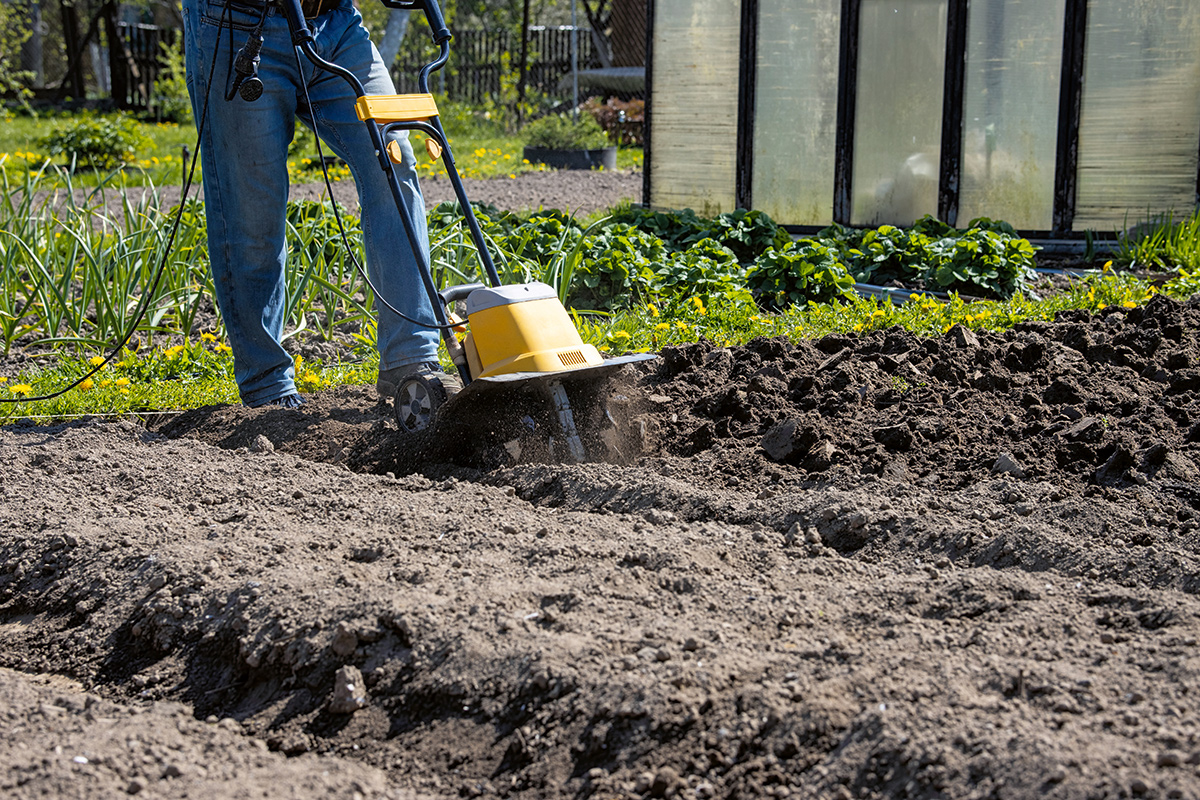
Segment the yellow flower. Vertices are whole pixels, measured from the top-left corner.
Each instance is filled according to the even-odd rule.
[[[1136,303],[1131,300],[1125,300],[1122,305],[1127,308],[1136,308]]]
[[[4,376],[0,376],[0,384],[4,384],[8,381],[8,377]]]
[[[78,386],[79,390],[86,391],[91,390],[94,386],[94,382],[91,378],[87,378],[82,381]]]
[[[115,385],[122,387],[128,386],[130,384],[130,380],[125,377],[120,377],[115,380]]]
[[[621,341],[626,340],[630,338],[630,334],[626,331],[622,330],[618,330],[609,334],[609,338],[615,341]]]
[[[688,325],[681,321],[676,321],[676,328],[682,331],[686,331],[688,329]]]
[[[225,353],[231,353],[232,351],[231,347],[224,343],[222,343],[217,345],[214,349],[216,352]]]
[[[660,315],[658,309],[652,304],[648,304],[647,308],[652,318],[658,318]]]
[[[28,384],[22,383],[11,386],[10,390],[13,395],[25,397],[29,395],[32,391],[32,386]]]
[[[655,325],[655,330],[660,331],[665,331],[670,329],[670,325],[666,322],[662,322]]]
[[[217,338],[213,333],[205,332],[200,334],[200,338],[202,342],[216,342]]]
[[[181,354],[185,348],[183,345],[178,345],[167,348],[164,352],[165,357],[171,361]]]
[[[105,362],[105,357],[97,355],[92,357],[88,361],[89,365],[94,367],[99,366]]]

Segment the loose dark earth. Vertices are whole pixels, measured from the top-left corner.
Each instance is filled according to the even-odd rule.
[[[892,798],[1200,798],[1200,304],[1158,299],[1143,308],[1072,314],[993,335],[957,328],[925,340],[898,330],[798,344],[762,339],[734,349],[703,343],[671,349],[613,382],[610,463],[552,464],[466,445],[417,461],[370,388],[325,392],[298,411],[207,407],[149,428],[130,420],[0,428],[0,748],[4,797],[139,797]]]

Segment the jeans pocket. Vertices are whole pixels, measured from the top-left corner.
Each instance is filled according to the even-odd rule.
[[[200,4],[200,16],[202,23],[214,26],[220,26],[224,18],[224,28],[231,28],[235,30],[250,31],[257,26],[264,13],[265,5],[252,2],[240,2],[236,0],[203,0]]]

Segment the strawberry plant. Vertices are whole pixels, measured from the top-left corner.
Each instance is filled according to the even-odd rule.
[[[792,241],[788,233],[763,212],[739,209],[735,211],[718,215],[711,222],[709,235],[734,253],[739,263],[746,265],[750,264],[760,255],[770,249],[786,247]]]
[[[780,309],[792,306],[803,306],[810,302],[828,302],[851,293],[855,281],[839,258],[836,242],[813,239],[799,239],[785,248],[769,250],[758,258],[750,269],[747,278],[747,286],[762,306],[771,309]]]
[[[653,289],[655,294],[666,299],[681,297],[696,297],[706,299],[727,299],[745,293],[744,274],[733,252],[713,239],[703,239],[687,250],[669,255],[666,261],[653,274]]]
[[[589,239],[576,275],[576,282],[570,296],[572,305],[579,308],[598,310],[612,310],[629,306],[648,295],[651,290],[651,278],[655,265],[665,260],[666,251],[662,241],[626,223],[616,223],[604,229]]]

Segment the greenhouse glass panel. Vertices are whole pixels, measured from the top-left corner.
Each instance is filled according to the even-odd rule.
[[[1049,230],[1053,224],[1059,93],[1061,78],[1065,0],[974,0],[969,8],[963,123],[963,142],[958,223],[961,228],[973,218],[986,217],[1004,220],[1023,230]]]
[[[840,0],[760,0],[759,8],[752,181],[752,205],[781,223],[826,225],[833,221],[833,209],[841,5]]]
[[[740,30],[740,4],[721,0],[656,0],[653,33],[653,68],[651,98],[650,206],[680,209],[689,208],[706,217],[735,209]]]
[[[1091,0],[1088,6],[1087,35],[1079,141],[1076,204],[1073,230],[1112,231],[1152,214],[1170,211],[1190,212],[1196,200],[1200,116],[1200,3],[1192,0]]]
[[[947,0],[861,0],[859,58],[853,164],[853,194],[851,224],[862,227],[882,224],[908,225],[925,214],[937,214],[947,12]]]

